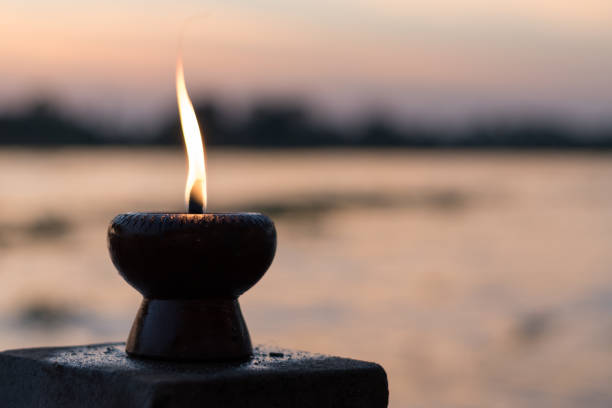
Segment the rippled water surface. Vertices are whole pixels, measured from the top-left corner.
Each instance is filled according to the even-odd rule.
[[[389,375],[392,407],[609,407],[612,403],[612,247],[612,156],[607,155],[325,151],[321,152],[246,152],[212,150],[209,155],[210,210],[259,210],[268,213],[277,224],[279,242],[276,260],[263,280],[240,299],[254,341],[380,362]],[[181,210],[185,175],[183,151],[144,150],[6,150],[0,151],[0,348],[84,343],[125,339],[141,297],[118,276],[107,255],[105,229],[115,213],[145,210]]]

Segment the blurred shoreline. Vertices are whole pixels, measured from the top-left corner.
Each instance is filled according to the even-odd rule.
[[[484,119],[476,119],[465,125],[451,126],[404,120],[400,121],[377,111],[370,112],[357,119],[336,123],[317,117],[313,108],[299,101],[263,100],[254,103],[241,115],[229,106],[210,100],[204,100],[194,105],[208,146],[263,148],[406,148],[433,149],[612,149],[612,123],[590,126],[573,124],[558,117],[542,115],[538,116],[491,117]],[[120,146],[131,147],[176,146],[183,145],[177,113],[168,113],[157,130],[136,129],[128,130],[111,129],[113,123],[102,126],[94,120],[85,120],[72,113],[63,111],[52,102],[38,101],[19,112],[0,112],[0,146],[54,147],[59,146]]]

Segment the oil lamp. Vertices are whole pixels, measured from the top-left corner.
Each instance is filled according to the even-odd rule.
[[[120,214],[113,219],[108,230],[108,242],[111,259],[123,278],[144,296],[128,337],[125,350],[131,356],[179,360],[217,360],[248,359],[253,351],[248,331],[237,298],[256,283],[264,274],[273,260],[276,247],[276,231],[273,223],[267,216],[257,213],[206,213],[206,166],[204,146],[196,116],[186,88],[182,60],[178,59],[176,77],[177,99],[188,161],[188,172],[185,194],[187,213],[132,213]]]

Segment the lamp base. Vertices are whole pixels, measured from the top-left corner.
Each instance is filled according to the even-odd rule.
[[[198,361],[245,360],[249,359],[253,353],[250,337],[237,299],[198,299],[194,300],[176,299],[149,299],[144,297],[127,340],[126,351],[130,356],[174,360]]]

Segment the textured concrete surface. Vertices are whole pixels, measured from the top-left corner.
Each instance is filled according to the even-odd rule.
[[[251,361],[240,363],[180,363],[129,358],[125,353],[123,343],[68,347],[11,350],[0,353],[0,404],[4,407],[89,407],[204,407],[208,408],[257,407],[331,407],[374,408],[387,406],[388,398],[387,377],[382,367],[374,363],[261,346],[255,348],[255,356]]]

